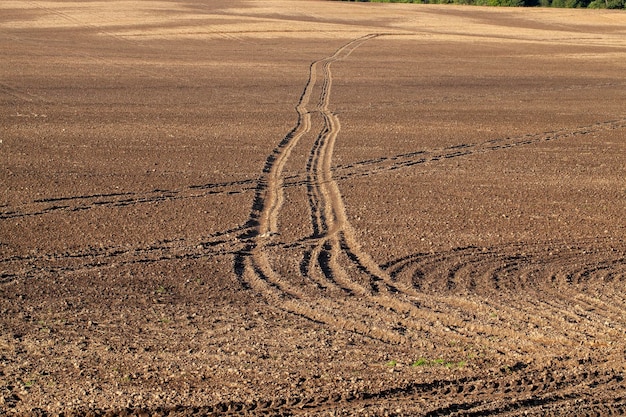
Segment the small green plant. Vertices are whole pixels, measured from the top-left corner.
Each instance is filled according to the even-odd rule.
[[[386,366],[394,368],[392,367],[395,367],[397,365],[397,361],[396,360],[392,360],[388,362],[387,362]]]
[[[158,286],[158,287],[156,291],[157,294],[163,294],[167,292],[167,289],[162,285]]]
[[[423,358],[420,358],[411,364],[412,367],[426,366],[429,365],[429,361],[427,359]]]
[[[457,368],[461,368],[465,366],[466,365],[466,361],[460,361],[458,362],[446,362],[445,365],[448,369]]]
[[[460,368],[466,366],[467,362],[464,360],[456,362],[450,361],[446,361],[445,359],[439,358],[431,360],[424,358],[420,358],[412,363],[412,367],[429,366],[444,366],[449,369]]]

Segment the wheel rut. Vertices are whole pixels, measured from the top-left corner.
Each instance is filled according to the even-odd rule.
[[[361,247],[347,216],[338,181],[490,152],[626,128],[626,119],[609,120],[573,129],[536,133],[438,149],[429,149],[340,166],[332,166],[334,148],[341,129],[340,119],[329,108],[333,84],[332,64],[347,58],[356,48],[380,35],[371,35],[351,41],[326,58],[314,62],[297,108],[298,123],[269,157],[248,225],[252,227],[251,242],[235,259],[235,270],[246,287],[264,296],[270,306],[312,320],[318,324],[364,335],[382,342],[412,346],[413,340],[452,340],[456,343],[472,343],[478,333],[482,345],[494,350],[503,349],[518,353],[520,357],[541,354],[541,349],[552,349],[550,354],[568,357],[581,345],[594,346],[598,335],[604,335],[609,343],[617,342],[626,328],[620,314],[624,306],[617,296],[624,288],[625,245],[620,241],[547,242],[531,245],[524,243],[492,248],[459,248],[447,253],[413,255],[379,266]],[[591,375],[583,370],[573,374],[553,366],[542,368],[527,362],[511,376],[435,383],[425,389],[412,386],[335,398],[285,399],[285,405],[296,402],[298,409],[319,410],[353,402],[381,404],[388,400],[412,407],[416,415],[514,415],[528,411],[555,408],[562,404],[577,410],[594,410],[595,405],[579,403],[581,392],[596,386],[623,388],[623,371],[608,371]],[[289,187],[304,187],[308,211],[299,217],[299,221],[308,220],[310,233],[293,242],[281,240],[295,220],[282,218],[283,208],[292,203],[284,191]],[[306,155],[304,173],[287,172],[288,160],[293,155]],[[597,405],[619,410],[623,403],[607,398]],[[428,405],[414,406],[415,398],[446,398]],[[296,275],[283,267],[285,259],[297,259]],[[485,308],[491,308],[505,317],[483,317]],[[620,354],[608,345],[605,352],[611,356]],[[542,307],[542,314],[535,314],[538,302]],[[617,291],[605,291],[607,282]],[[595,287],[595,297],[585,293]],[[530,340],[525,341],[530,326]],[[574,308],[568,303],[578,301]]]
[[[328,57],[311,63],[307,81],[296,110],[298,115],[297,123],[268,158],[248,225],[252,228],[251,243],[235,259],[235,270],[245,286],[267,296],[269,304],[312,320],[376,338],[389,343],[411,344],[427,327],[431,340],[451,334],[460,342],[469,342],[477,329],[486,336],[484,343],[495,348],[512,334],[520,334],[523,325],[536,327],[535,343],[549,343],[554,321],[559,315],[565,316],[563,339],[570,332],[580,330],[575,312],[569,312],[566,304],[569,297],[577,297],[580,306],[587,305],[580,289],[553,284],[549,288],[538,281],[571,280],[597,282],[596,276],[623,285],[624,243],[618,243],[609,257],[598,264],[596,259],[571,271],[567,260],[580,259],[580,251],[573,249],[546,268],[542,248],[536,248],[536,253],[528,253],[527,245],[488,249],[460,248],[449,254],[415,255],[380,266],[361,247],[349,221],[337,181],[359,175],[367,175],[450,159],[497,151],[626,127],[626,119],[611,120],[573,129],[510,137],[440,149],[426,150],[334,167],[332,161],[335,144],[341,128],[340,120],[329,107],[333,84],[332,64],[348,57],[357,47],[381,35],[369,35],[349,42]],[[281,218],[283,205],[290,204],[283,191],[290,186],[305,187],[309,213],[300,215],[300,220],[308,218],[310,235],[302,236],[298,242],[282,242],[281,235],[293,225]],[[484,302],[463,300],[468,294],[474,297],[495,297],[493,308],[509,312],[511,323],[485,322],[467,326]],[[551,304],[545,295],[538,301],[545,303],[545,315],[530,317],[534,305],[531,296],[518,299],[512,295],[521,290],[552,295],[561,291],[568,297],[555,297]],[[614,298],[593,300],[602,317],[622,331],[623,325],[618,316],[621,307],[611,308]],[[306,156],[305,174],[287,174],[285,167],[293,153]],[[297,259],[297,276],[283,267],[285,259]],[[585,335],[577,338],[580,343],[590,342]],[[520,275],[518,281],[505,278],[512,275]]]
[[[244,180],[216,183],[193,185],[178,189],[156,189],[149,191],[131,191],[111,193],[88,194],[68,196],[50,197],[33,200],[29,202],[3,207],[0,211],[0,221],[5,220],[39,216],[61,212],[69,213],[104,208],[115,210],[121,207],[145,204],[156,204],[171,201],[204,198],[216,195],[235,195],[254,191],[257,183],[257,179],[244,179]]]
[[[233,269],[242,287],[261,296],[270,308],[282,310],[328,328],[360,334],[383,344],[435,347],[442,340],[468,347],[478,339],[485,350],[506,349],[520,361],[497,372],[478,372],[474,375],[397,384],[392,387],[326,395],[306,395],[245,402],[227,402],[195,407],[148,410],[155,413],[218,415],[272,414],[278,415],[323,414],[335,409],[376,406],[401,407],[412,415],[558,415],[562,406],[581,415],[626,412],[624,370],[609,368],[607,358],[624,358],[620,343],[625,333],[626,241],[614,239],[592,238],[573,241],[520,242],[489,247],[464,247],[436,253],[415,253],[380,265],[364,251],[349,220],[339,185],[340,181],[476,155],[626,128],[626,118],[604,121],[577,128],[543,132],[413,152],[333,166],[333,153],[342,128],[339,118],[332,110],[333,64],[348,59],[357,48],[384,35],[372,34],[349,41],[327,57],[313,62],[296,107],[297,121],[267,158],[260,176],[237,181],[186,186],[178,189],[62,196],[0,207],[0,221],[52,214],[66,214],[99,208],[115,210],[125,206],[247,193],[254,194],[249,216],[243,225],[193,240],[181,238],[133,246],[90,247],[70,252],[8,256],[0,259],[0,285],[7,287],[19,280],[104,269],[133,264],[219,256],[233,258]],[[284,216],[285,208],[293,203],[289,188],[302,188],[306,209],[295,219]],[[583,363],[572,359],[581,345],[594,353]],[[131,409],[105,412],[109,415],[131,415],[147,411]],[[301,168],[288,170],[296,154],[306,163]],[[295,265],[295,272],[285,268],[287,263]],[[281,236],[300,236],[288,241]]]
[[[266,179],[250,178],[236,181],[191,185],[177,189],[157,189],[149,191],[134,191],[66,196],[53,196],[22,203],[0,206],[0,221],[10,219],[40,216],[58,212],[77,212],[104,207],[112,209],[141,204],[157,204],[170,201],[233,195],[255,192],[266,187]],[[465,158],[482,153],[505,150],[521,146],[526,146],[548,141],[568,139],[608,131],[626,129],[626,118],[599,122],[571,129],[567,129],[500,138],[478,143],[461,144],[441,149],[428,149],[334,166],[332,170],[333,181],[339,182],[355,178],[372,176],[384,173],[457,158]],[[276,179],[281,181],[281,188],[306,187],[313,193],[313,186],[319,179],[311,175],[311,169],[308,165],[302,172],[285,175]],[[312,213],[320,213],[314,206],[321,200],[318,196],[309,200],[309,205],[313,207]],[[310,123],[310,116],[304,112],[298,116],[303,119],[302,123]],[[295,132],[291,132],[283,141],[288,141]],[[319,229],[319,219],[311,222]],[[257,202],[257,206],[261,206],[263,202]]]
[[[422,327],[413,319],[425,316],[414,300],[410,300],[396,289],[390,277],[360,248],[354,230],[348,221],[342,197],[338,185],[333,177],[332,160],[335,143],[341,127],[338,117],[329,109],[333,80],[331,68],[332,63],[346,58],[360,45],[380,35],[372,34],[347,43],[330,56],[311,64],[308,79],[296,109],[298,114],[297,123],[268,158],[248,224],[257,228],[252,242],[235,261],[235,271],[245,285],[266,296],[271,305],[311,319],[391,343],[407,343],[406,328],[416,332]],[[279,249],[281,230],[280,218],[281,208],[285,204],[283,171],[289,157],[295,151],[308,153],[306,160],[308,215],[313,233],[302,238],[308,242],[308,247],[300,248]],[[299,267],[304,279],[297,279],[279,271],[281,265],[278,259],[300,258]],[[398,318],[384,313],[390,309],[413,317],[398,327]],[[299,142],[306,142],[311,134],[316,135],[310,141],[312,146],[300,151]],[[343,293],[346,297],[338,298],[330,294]],[[316,104],[311,104],[313,94],[317,97]]]
[[[204,406],[182,406],[150,409],[90,410],[91,415],[126,416],[142,415],[148,413],[154,415],[202,415],[211,416],[264,415],[326,415],[334,411],[373,410],[367,415],[399,415],[397,410],[401,409],[403,415],[428,416],[471,416],[562,415],[563,407],[577,415],[617,414],[626,409],[626,401],[620,393],[626,387],[623,374],[609,369],[589,372],[580,368],[552,367],[532,367],[519,362],[515,367],[502,369],[498,373],[481,376],[450,378],[400,384],[395,387],[361,392],[341,392],[325,395],[307,395],[278,398],[221,402]],[[575,390],[584,390],[584,395],[575,394]]]
[[[330,94],[332,89],[331,63],[347,58],[361,44],[378,36],[373,34],[349,42],[335,51],[331,56],[312,63],[309,70],[309,76],[296,109],[298,116],[297,123],[268,158],[249,222],[257,228],[254,240],[235,261],[235,272],[255,290],[267,296],[270,303],[277,307],[311,319],[393,343],[401,342],[403,336],[388,330],[382,316],[369,314],[370,309],[336,298],[326,296],[320,289],[332,287],[348,294],[364,296],[368,291],[354,282],[338,263],[342,250],[341,240],[350,241],[346,237],[346,215],[338,188],[332,177],[331,163],[334,145],[340,126],[338,119],[329,109]],[[274,244],[280,234],[280,212],[284,202],[284,168],[291,154],[303,138],[311,133],[315,128],[318,132],[309,153],[307,165],[307,192],[313,235],[308,237],[311,246],[297,256],[301,259],[300,268],[307,282],[304,286],[295,284],[274,267],[272,257],[277,248]],[[317,94],[317,102],[312,104],[313,94]]]

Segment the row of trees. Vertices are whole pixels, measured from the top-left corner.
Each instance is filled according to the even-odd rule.
[[[462,4],[473,5],[496,6],[523,7],[532,7],[536,6],[570,8],[597,8],[622,9],[626,9],[626,0],[350,0],[348,1],[375,2],[406,3],[437,4]]]

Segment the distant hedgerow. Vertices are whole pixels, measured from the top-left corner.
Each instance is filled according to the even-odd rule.
[[[537,6],[548,7],[571,8],[593,8],[622,9],[626,8],[626,0],[342,0],[345,1],[370,2],[387,3],[407,3],[430,4],[458,4],[488,6],[519,7],[533,7]]]

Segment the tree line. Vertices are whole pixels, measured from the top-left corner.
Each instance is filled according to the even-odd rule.
[[[538,6],[547,7],[570,8],[591,8],[622,9],[626,9],[626,0],[347,0],[347,1],[370,2],[395,3],[443,4],[458,4],[471,5],[494,6],[521,7],[534,7]]]

